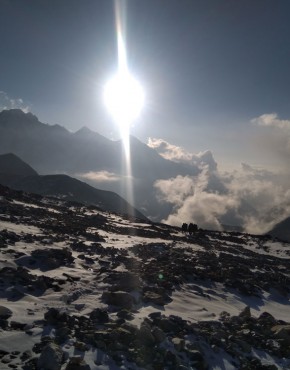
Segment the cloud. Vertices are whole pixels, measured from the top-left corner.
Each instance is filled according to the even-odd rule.
[[[262,169],[257,169],[247,164],[243,163],[240,169],[227,173],[219,173],[215,167],[205,166],[200,173],[194,176],[177,176],[176,178],[157,180],[154,185],[157,198],[161,203],[167,203],[172,205],[172,212],[161,221],[174,225],[180,225],[184,222],[193,222],[204,228],[221,230],[223,224],[242,226],[246,232],[257,234],[266,233],[276,224],[290,215],[290,201],[289,178],[287,174],[276,173]],[[162,145],[169,149],[165,141]]]
[[[290,192],[287,187],[286,182],[283,181],[283,177],[279,173],[275,173],[258,169],[256,170],[250,166],[243,165],[242,171],[233,173],[231,180],[228,184],[229,194],[242,202],[244,206],[239,209],[239,213],[243,221],[243,226],[247,232],[254,233],[264,233],[268,231],[277,223],[289,216],[290,212]]]
[[[180,208],[184,202],[193,192],[194,184],[194,179],[189,176],[182,177],[184,176],[177,176],[176,178],[172,178],[167,180],[157,180],[154,185],[154,186],[157,191],[157,196],[160,202],[167,202],[175,205]]]
[[[117,175],[113,173],[106,171],[101,171],[95,172],[91,171],[89,172],[80,174],[76,174],[77,177],[92,181],[97,183],[110,182],[115,182],[120,181],[120,177]]]
[[[166,159],[179,163],[186,163],[201,168],[207,165],[211,170],[215,170],[217,168],[217,164],[214,159],[212,154],[209,150],[195,154],[191,153],[187,151],[183,148],[169,143],[163,139],[153,138],[149,138],[147,144],[150,148],[154,149],[162,156]]]
[[[269,114],[264,114],[258,117],[251,120],[251,123],[261,128],[258,138],[258,144],[261,149],[268,157],[271,152],[271,157],[282,166],[284,166],[286,171],[288,172],[290,155],[290,120],[284,119],[285,120],[280,119],[276,113]]]
[[[24,113],[28,113],[30,111],[30,107],[27,103],[26,105],[21,98],[13,98],[9,97],[7,93],[3,91],[0,91],[0,111],[4,110],[13,109],[21,109]]]
[[[208,187],[210,179],[210,174],[208,170],[204,170],[201,174],[193,177],[186,176],[186,177],[179,176],[175,179],[163,180],[158,180],[155,184],[160,201],[168,202],[174,205],[174,211],[163,222],[174,225],[178,225],[184,222],[192,222],[196,223],[203,228],[218,230],[223,230],[219,218],[223,215],[230,209],[236,209],[238,205],[237,201],[226,195],[208,191]]]
[[[282,129],[290,130],[290,120],[280,120],[277,113],[271,113],[269,114],[264,114],[251,120],[251,121],[253,124],[257,124],[259,126],[274,127]]]

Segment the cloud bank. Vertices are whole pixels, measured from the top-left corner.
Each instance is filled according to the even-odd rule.
[[[290,120],[284,119],[285,120],[280,119],[276,113],[272,113],[270,114],[264,114],[252,120],[251,123],[258,126],[263,129],[261,137],[262,145],[271,151],[272,155],[279,159],[281,161],[281,165],[284,165],[286,171],[289,167],[290,145]]]
[[[24,113],[28,113],[30,110],[30,106],[24,103],[24,101],[20,98],[16,98],[16,99],[9,97],[7,93],[3,91],[0,91],[0,111],[4,110],[15,109],[21,109]]]
[[[201,167],[208,166],[211,170],[215,170],[217,168],[217,164],[214,159],[212,154],[209,150],[196,154],[190,153],[183,148],[169,143],[162,139],[153,138],[149,138],[147,144],[150,148],[154,149],[162,156],[166,159],[179,163],[185,163],[190,164],[194,166]]]
[[[192,162],[200,168],[200,174],[193,176],[177,176],[176,178],[157,180],[154,185],[159,202],[172,204],[173,210],[169,216],[161,221],[173,225],[180,225],[184,222],[193,222],[206,229],[222,230],[224,225],[241,226],[247,232],[256,234],[265,233],[278,223],[290,215],[290,202],[289,173],[277,173],[261,169],[256,169],[247,164],[243,163],[240,168],[230,173],[220,173],[211,152],[207,151],[196,155],[187,152],[182,148],[173,145],[161,139],[150,139],[150,146],[155,149],[166,158],[179,162]],[[276,114],[261,116],[251,121],[261,127],[274,126],[280,130],[288,130],[289,120],[279,120]]]
[[[96,172],[92,171],[86,173],[76,174],[76,177],[88,180],[90,180],[97,183],[114,182],[120,181],[120,177],[114,173],[103,170],[104,171],[100,171]]]

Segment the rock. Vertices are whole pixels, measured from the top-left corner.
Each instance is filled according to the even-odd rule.
[[[246,306],[238,316],[241,318],[246,319],[251,318],[251,314],[250,307],[248,306]]]
[[[65,370],[89,370],[92,368],[79,356],[75,356],[71,358],[67,366],[66,366]]]
[[[75,347],[77,350],[85,352],[85,351],[89,350],[90,347],[85,343],[84,342],[76,341],[74,347],[75,345]]]
[[[177,368],[180,364],[180,360],[176,354],[168,350],[169,351],[166,351],[164,359],[165,363],[168,367],[173,369]]]
[[[25,328],[27,324],[25,323],[15,322],[17,321],[11,321],[10,323],[10,327],[15,330],[24,330],[24,328]]]
[[[63,325],[66,321],[67,323],[67,314],[64,312],[60,312],[62,311],[54,308],[50,308],[44,315],[44,317],[47,322],[52,325],[62,324]]]
[[[192,348],[186,350],[187,354],[192,361],[199,362],[203,362],[203,356],[201,352],[197,349],[190,349]]]
[[[54,343],[49,343],[42,351],[40,356],[38,360],[37,367],[40,370],[60,370],[63,357],[63,352],[61,348],[61,347]]]
[[[6,329],[8,328],[8,323],[7,319],[1,319],[0,317],[0,328],[5,330]]]
[[[109,321],[109,316],[106,310],[98,308],[95,308],[90,314],[90,319],[99,323],[105,323]]]
[[[24,370],[36,370],[37,368],[37,361],[38,361],[37,357],[33,357],[35,358],[30,359],[24,364],[23,364],[21,369]]]
[[[158,327],[154,327],[152,331],[152,335],[154,336],[156,342],[159,343],[163,342],[166,338],[166,336],[164,332]]]
[[[13,312],[8,308],[4,306],[0,306],[0,319],[4,319],[5,320],[12,316]]]
[[[24,351],[21,355],[20,358],[22,361],[25,361],[31,358],[32,356],[32,352],[29,350]]]
[[[271,326],[275,325],[276,321],[276,320],[271,314],[267,312],[264,312],[259,316],[258,321],[258,322],[268,325],[273,325]]]
[[[133,313],[125,309],[121,309],[123,310],[120,310],[117,314],[118,317],[126,320],[133,320],[134,318],[134,317]]]
[[[179,352],[183,351],[185,346],[185,340],[177,337],[173,337],[175,338],[172,338],[172,342],[176,350]]]
[[[155,339],[152,333],[151,332],[150,327],[147,327],[149,326],[142,324],[137,334],[137,338],[139,341],[141,343],[146,346],[153,346],[155,343]]]
[[[1,358],[1,362],[4,364],[9,364],[12,360],[11,356],[9,355],[11,354],[7,354],[5,355]]]
[[[170,297],[167,295],[160,294],[152,291],[146,291],[145,293],[144,291],[143,298],[144,302],[152,303],[158,305],[163,306],[169,302],[170,302]]]
[[[174,332],[174,333],[179,330],[179,326],[171,320],[167,318],[162,318],[159,323],[159,326],[165,333]]]
[[[112,338],[114,342],[119,341],[119,342],[124,344],[127,346],[131,343],[134,338],[132,335],[131,331],[127,330],[126,328],[120,327],[119,326],[112,334]]]
[[[129,309],[131,309],[134,303],[134,297],[128,293],[122,291],[112,292],[107,291],[102,293],[102,299],[106,304],[124,308]]]
[[[160,311],[156,311],[151,313],[148,315],[153,321],[156,319],[160,319],[161,317],[161,313]]]
[[[281,339],[285,341],[287,345],[290,345],[290,325],[277,325],[273,327],[272,326],[271,330],[273,333],[274,338]]]
[[[225,321],[229,319],[230,318],[230,314],[226,311],[222,311],[220,314],[220,319],[221,321]]]
[[[250,344],[247,342],[243,340],[236,339],[236,342],[243,351],[247,353],[251,352],[252,348],[251,344]]]
[[[56,330],[55,335],[57,343],[61,344],[65,342],[66,342],[67,338],[68,339],[71,332],[71,331],[67,326],[64,326],[60,327]]]
[[[141,287],[141,280],[139,276],[129,272],[122,272],[118,278],[118,280],[114,285],[114,289],[118,290],[123,291],[129,292],[133,290],[138,289]]]

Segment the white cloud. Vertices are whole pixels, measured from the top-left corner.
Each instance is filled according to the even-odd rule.
[[[117,175],[113,173],[106,171],[101,171],[95,172],[91,171],[89,172],[80,174],[76,174],[77,177],[93,181],[97,183],[110,182],[115,182],[120,180],[120,177]]]
[[[221,224],[220,217],[226,213],[229,209],[236,208],[238,205],[235,199],[222,195],[204,192],[200,192],[202,193],[197,193],[187,198],[185,203],[174,213],[170,215],[165,221],[170,224],[180,224],[180,220],[182,220],[196,223],[201,227],[206,229],[221,230],[223,229]]]
[[[264,114],[251,120],[251,122],[260,126],[276,127],[277,128],[290,130],[290,120],[282,120],[279,118],[277,113],[272,113],[268,114]]]
[[[154,185],[155,189],[158,191],[157,195],[158,199],[162,202],[164,201],[175,205],[180,207],[189,196],[193,193],[194,181],[193,177],[188,176],[182,177],[184,176],[177,176],[176,178],[172,178],[167,180],[157,180]]]
[[[159,200],[171,203],[175,206],[172,214],[167,217],[163,222],[174,225],[179,225],[183,222],[193,222],[204,228],[217,230],[221,230],[222,228],[219,218],[223,215],[230,209],[236,209],[239,204],[237,200],[226,195],[207,191],[210,177],[210,173],[205,169],[202,173],[194,177],[185,177],[179,176],[175,179],[163,180],[159,180],[154,184],[159,193]]]
[[[277,162],[280,167],[284,166],[285,170],[289,172],[289,168],[290,148],[290,120],[284,119],[285,120],[280,119],[276,113],[272,113],[270,114],[264,114],[258,117],[251,120],[251,124],[252,123],[258,126],[262,129],[259,134],[259,138],[258,140],[259,146],[264,153],[268,156],[271,154],[271,157]]]
[[[175,178],[158,180],[154,183],[158,200],[173,205],[173,211],[163,222],[175,225],[180,225],[184,222],[193,222],[204,228],[221,230],[223,224],[227,224],[243,226],[246,232],[257,234],[266,233],[276,224],[290,215],[290,201],[289,178],[287,174],[276,173],[261,169],[256,169],[244,162],[239,170],[224,174],[219,173],[214,166],[205,165],[199,174],[192,176],[179,176]],[[165,141],[155,142],[155,146],[172,149]],[[214,159],[210,157],[209,162]]]
[[[9,97],[7,93],[3,91],[0,91],[0,111],[4,110],[13,109],[21,109],[24,113],[28,113],[30,111],[30,107],[27,103],[26,105],[21,98],[13,98]]]
[[[214,159],[212,154],[209,150],[195,154],[188,152],[184,148],[171,144],[166,141],[162,139],[153,138],[149,138],[147,144],[150,148],[154,149],[162,156],[166,159],[179,163],[185,163],[202,168],[207,165],[211,170],[215,170],[217,168],[217,164]]]

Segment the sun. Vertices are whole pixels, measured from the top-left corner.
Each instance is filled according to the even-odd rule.
[[[122,131],[124,129],[129,129],[131,125],[139,115],[144,105],[144,91],[141,85],[129,72],[126,71],[121,73],[120,71],[106,83],[104,90],[104,102],[109,112]]]

